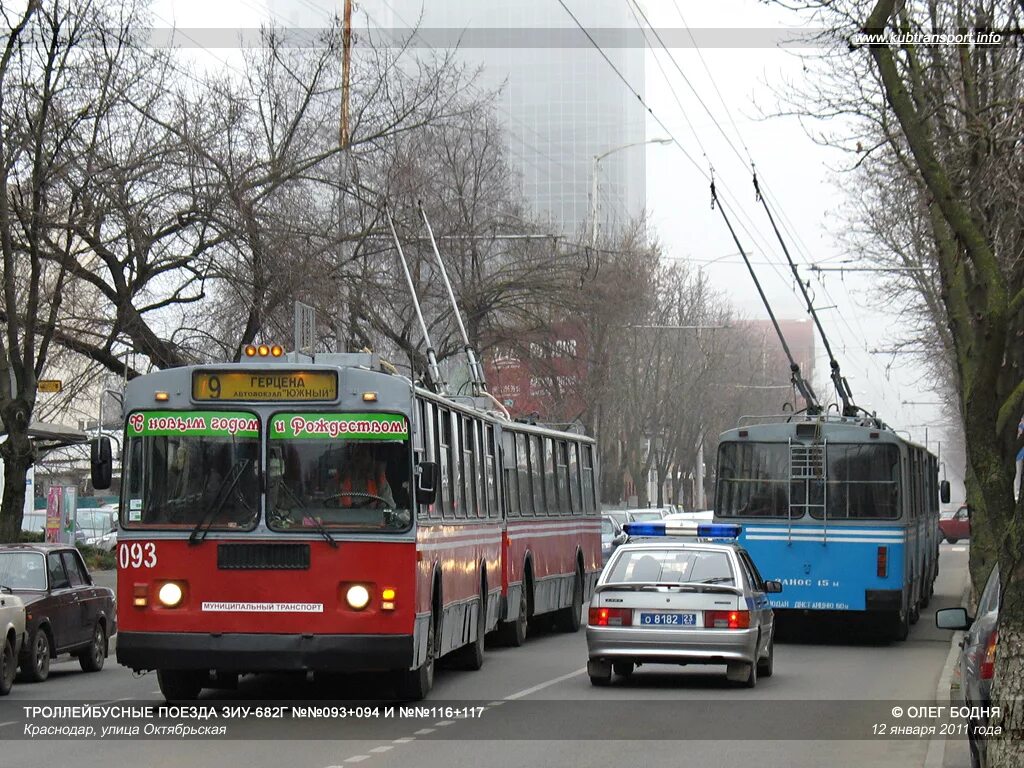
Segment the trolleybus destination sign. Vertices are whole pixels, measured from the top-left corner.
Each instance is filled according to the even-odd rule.
[[[268,401],[312,402],[337,400],[338,378],[335,371],[264,370],[243,371],[195,371],[192,376],[192,398],[197,401],[238,401],[245,402]]]

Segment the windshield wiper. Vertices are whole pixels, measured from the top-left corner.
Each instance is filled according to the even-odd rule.
[[[303,515],[302,520],[303,522],[308,519],[312,522],[313,526],[328,543],[334,548],[338,548],[338,543],[318,518],[312,515]],[[281,486],[294,503],[294,509],[302,510],[307,508],[302,500],[288,484],[281,481]]]
[[[190,533],[188,541],[190,545],[196,545],[204,541],[211,527],[237,485],[242,475],[251,463],[251,459],[244,459],[235,462],[227,476],[221,484],[214,502],[203,514],[199,521]]]
[[[722,576],[718,577],[712,577],[701,581],[700,584],[714,584],[734,581],[734,577],[727,577]]]

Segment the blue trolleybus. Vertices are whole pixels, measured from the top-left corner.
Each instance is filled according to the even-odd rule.
[[[766,578],[781,580],[785,590],[770,599],[775,610],[783,612],[827,612],[866,618],[893,639],[905,639],[921,608],[928,605],[938,568],[938,520],[940,495],[948,495],[948,484],[938,482],[938,460],[921,446],[908,442],[875,417],[794,414],[767,422],[746,424],[722,434],[718,455],[714,521],[742,524],[741,540]]]

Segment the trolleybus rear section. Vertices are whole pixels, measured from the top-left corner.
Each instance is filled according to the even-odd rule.
[[[851,617],[857,613],[882,625],[891,636],[902,639],[931,595],[937,570],[938,548],[934,532],[938,511],[939,488],[936,459],[920,447],[903,440],[881,423],[869,418],[831,417],[795,417],[790,421],[753,425],[723,433],[719,449],[715,519],[742,524],[741,540],[767,578],[781,580],[786,589],[782,596],[770,598],[777,611],[838,612]]]

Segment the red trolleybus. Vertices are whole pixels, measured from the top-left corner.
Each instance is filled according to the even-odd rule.
[[[170,700],[194,699],[204,687],[231,685],[241,673],[287,670],[392,672],[400,698],[421,699],[432,686],[435,659],[453,653],[468,669],[481,667],[485,632],[501,630],[516,644],[523,642],[530,618],[557,611],[564,629],[574,631],[601,565],[593,441],[581,435],[512,422],[484,406],[485,398],[444,398],[382,369],[371,354],[329,354],[304,363],[293,357],[256,356],[235,364],[176,368],[142,376],[128,383],[124,397],[125,436],[118,550],[118,591],[122,608],[117,661],[135,670],[157,670],[162,693]]]

